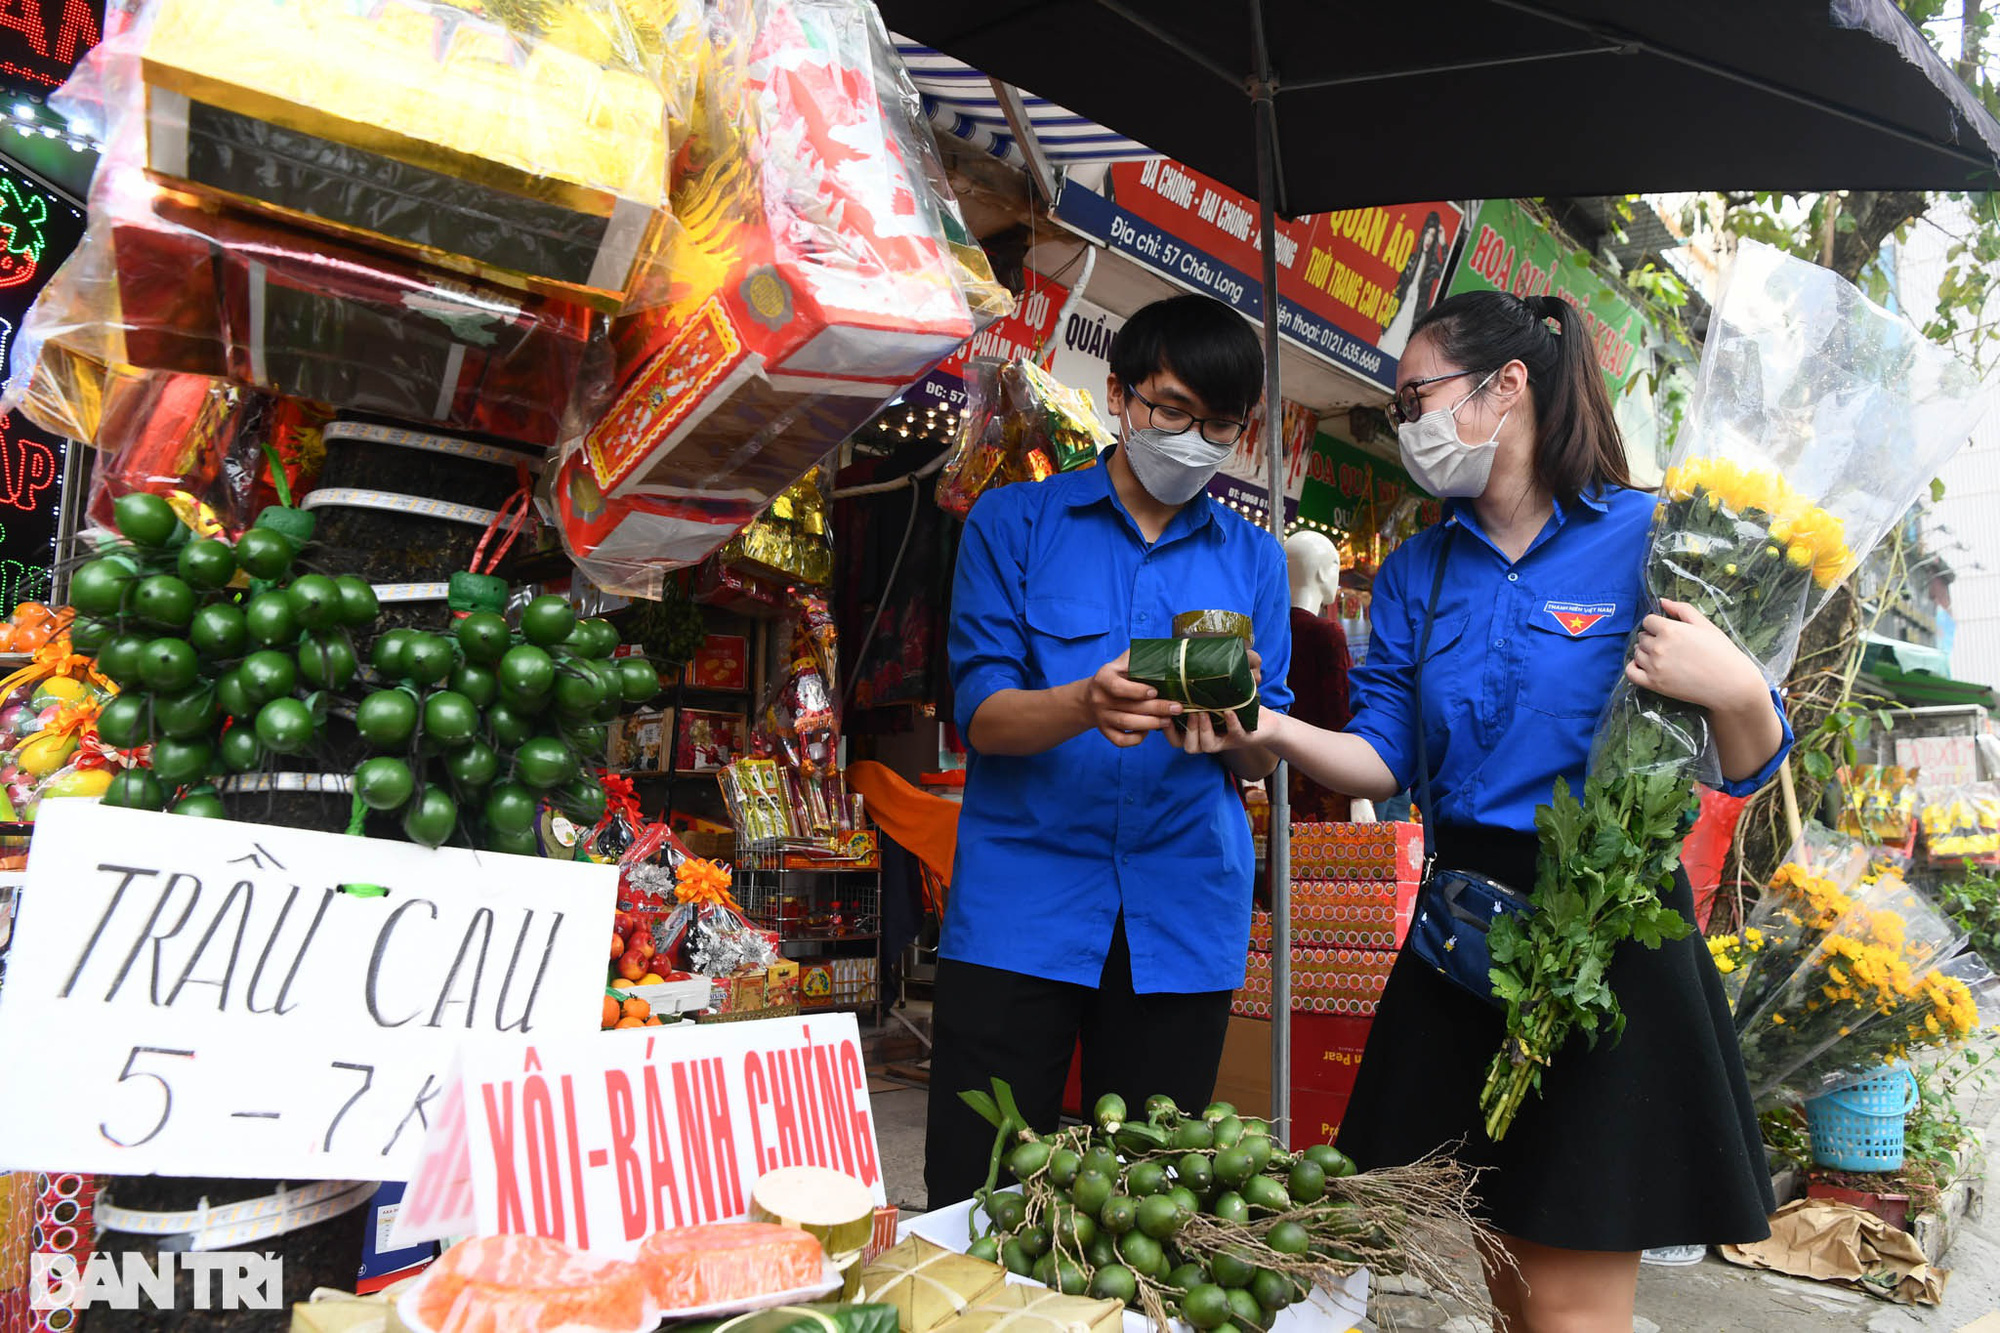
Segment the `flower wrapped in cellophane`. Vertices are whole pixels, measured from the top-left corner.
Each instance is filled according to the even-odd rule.
[[[1868,867],[1867,849],[1816,825],[1807,827],[1775,874],[1739,933],[1712,937],[1707,941],[1733,1012],[1756,1010],[1855,904],[1853,896]]]
[[[1965,436],[1985,405],[1978,375],[1902,317],[1875,304],[1836,273],[1747,241],[1711,323],[1690,412],[1677,440],[1643,562],[1651,597],[1687,603],[1730,635],[1776,685],[1790,668],[1801,627],[1907,508]],[[1531,913],[1501,918],[1489,932],[1494,992],[1506,1006],[1507,1032],[1480,1095],[1487,1133],[1497,1140],[1572,1034],[1620,1036],[1624,1017],[1605,975],[1617,946],[1630,939],[1651,947],[1686,935],[1692,926],[1662,901],[1679,870],[1679,848],[1697,811],[1695,781],[1720,778],[1705,711],[1620,681],[1600,723],[1580,796],[1561,781],[1537,817],[1541,854]]]
[[[1937,977],[1938,969],[1964,944],[1964,934],[1916,890],[1896,879],[1885,879],[1863,893],[1792,970],[1771,986],[1757,1005],[1736,1010],[1739,1040],[1753,1095],[1766,1097],[1819,1057],[1842,1046],[1841,1067],[1899,1058],[1920,1037],[1935,1041],[1962,1032],[1955,1016],[1960,998],[1950,976]]]

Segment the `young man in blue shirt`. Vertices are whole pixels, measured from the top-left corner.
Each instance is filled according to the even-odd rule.
[[[985,494],[971,512],[958,556],[949,639],[957,724],[970,754],[957,854],[940,947],[926,1167],[931,1207],[968,1197],[985,1179],[993,1132],[958,1096],[1004,1078],[1036,1129],[1054,1129],[1073,1052],[1080,1040],[1085,1107],[1115,1090],[1135,1109],[1157,1092],[1197,1109],[1210,1100],[1234,991],[1244,978],[1255,861],[1237,781],[1266,778],[1276,761],[1253,747],[1221,755],[1183,753],[1169,729],[1180,709],[1125,674],[1130,639],[1171,636],[1173,617],[1189,610],[1230,610],[1251,617],[1265,706],[1289,707],[1290,605],[1287,565],[1275,539],[1209,498],[1204,488],[1240,439],[1263,384],[1263,351],[1243,318],[1213,298],[1186,295],[1147,306],[1125,324],[1112,346],[1106,404],[1118,422],[1119,443],[1095,467]]]

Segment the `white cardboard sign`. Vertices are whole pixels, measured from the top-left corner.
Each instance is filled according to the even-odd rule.
[[[410,1184],[392,1241],[400,1243],[465,1232],[544,1235],[596,1252],[627,1253],[656,1230],[747,1217],[751,1188],[764,1172],[793,1164],[830,1167],[863,1182],[881,1207],[887,1198],[856,1020],[850,1013],[617,1031],[528,1043],[470,1042],[463,1048],[462,1124],[445,1116],[432,1126],[421,1170]]]
[[[35,828],[0,1014],[0,1167],[235,1177],[405,1179],[414,1164],[459,1045],[471,1035],[506,1039],[502,1045],[597,1029],[616,867],[557,862],[57,801],[46,803]],[[382,897],[348,893],[344,885],[380,885]]]

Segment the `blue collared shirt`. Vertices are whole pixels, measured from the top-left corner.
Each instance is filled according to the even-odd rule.
[[[1137,991],[1185,993],[1234,989],[1242,983],[1250,920],[1254,858],[1247,819],[1232,777],[1216,756],[1188,756],[1161,734],[1121,749],[1092,729],[1042,754],[1009,757],[971,752],[940,952],[946,958],[1096,987],[1122,909]],[[1150,546],[1111,486],[1108,453],[1097,467],[997,489],[980,498],[966,525],[957,562],[949,638],[950,669],[961,736],[982,703],[999,690],[1042,690],[1089,677],[1137,638],[1171,637],[1173,617],[1189,610],[1230,610],[1250,616],[1263,671],[1261,701],[1273,710],[1289,708],[1289,584],[1282,550],[1270,535],[1201,494],[1178,512]]]
[[[1348,730],[1367,739],[1400,783],[1414,788],[1418,776],[1412,671],[1440,545],[1456,526],[1424,666],[1423,709],[1436,812],[1424,812],[1444,824],[1533,832],[1535,807],[1549,800],[1555,779],[1562,776],[1580,794],[1593,733],[1624,666],[1627,638],[1652,605],[1642,578],[1642,561],[1657,497],[1634,490],[1610,490],[1557,508],[1521,559],[1512,562],[1482,533],[1472,506],[1453,504],[1445,522],[1408,540],[1385,561],[1373,585],[1369,652],[1350,680],[1356,715]],[[1783,742],[1769,764],[1751,779],[1716,784],[1730,794],[1747,795],[1772,778],[1794,739],[1786,721]]]

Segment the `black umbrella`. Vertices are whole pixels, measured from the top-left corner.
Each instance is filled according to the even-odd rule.
[[[1441,0],[1367,4],[1298,0],[876,0],[890,28],[1133,139],[1262,200],[1263,289],[1277,290],[1273,218],[1411,200],[1739,189],[1784,190],[1869,189],[1990,190],[2000,187],[2000,127],[1890,0]],[[1282,1130],[1289,1099],[1289,822],[1283,768],[1270,783],[1273,908],[1273,1116]],[[1277,300],[1264,299],[1267,422],[1280,418]],[[1266,448],[1272,531],[1283,537],[1282,448]]]

